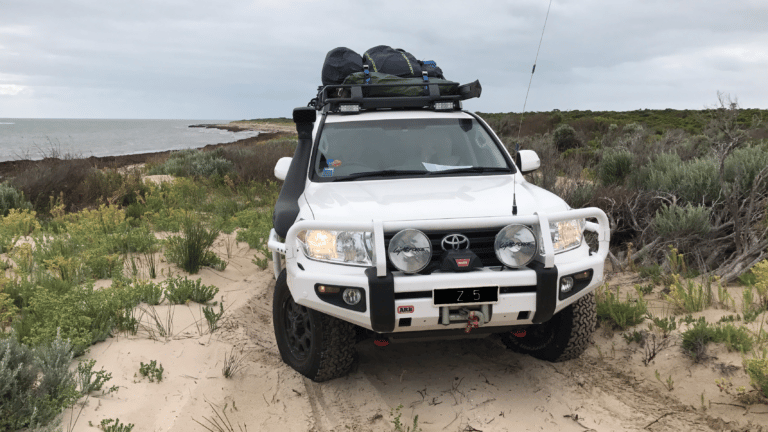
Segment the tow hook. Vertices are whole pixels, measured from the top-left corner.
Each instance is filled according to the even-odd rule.
[[[472,329],[477,328],[482,325],[485,321],[484,317],[482,312],[478,311],[470,311],[468,315],[468,320],[467,325],[465,329],[465,333],[470,333]]]

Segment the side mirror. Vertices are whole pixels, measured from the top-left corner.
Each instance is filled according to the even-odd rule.
[[[280,180],[284,181],[286,177],[290,167],[292,161],[292,157],[283,157],[278,160],[275,166],[274,171],[275,177]]]
[[[526,174],[535,171],[540,168],[540,160],[536,152],[532,150],[518,150],[516,158],[516,163],[520,169],[521,173]]]

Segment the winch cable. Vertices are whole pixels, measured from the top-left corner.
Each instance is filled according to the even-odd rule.
[[[519,151],[520,145],[519,143],[523,120],[533,76],[535,72],[536,65],[547,23],[549,13],[551,8],[552,0],[550,0],[543,27],[532,70],[527,90],[520,122],[517,139],[515,143],[515,154],[516,160]],[[516,181],[513,184],[513,199],[512,214],[517,216],[516,191]]]

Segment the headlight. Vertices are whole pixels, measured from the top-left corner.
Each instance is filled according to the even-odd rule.
[[[298,233],[297,237],[300,242],[304,253],[308,258],[335,263],[352,265],[369,266],[373,265],[373,236],[371,232],[334,231],[326,230],[306,230]]]
[[[494,247],[497,258],[506,266],[516,268],[522,267],[528,264],[533,258],[537,249],[537,244],[536,237],[533,231],[526,226],[520,225],[509,225],[501,230],[495,237]]]
[[[577,247],[581,245],[585,223],[585,219],[576,219],[550,223],[550,233],[555,253],[563,252]],[[544,253],[542,249],[542,254]]]
[[[406,229],[397,233],[390,242],[388,249],[389,257],[395,267],[404,272],[409,273],[417,273],[427,266],[431,259],[432,253],[430,240],[425,234],[418,230],[414,229]]]

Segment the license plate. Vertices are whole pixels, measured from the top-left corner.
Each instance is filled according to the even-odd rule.
[[[437,289],[433,291],[433,303],[436,306],[451,305],[464,305],[488,303],[494,303],[498,302],[499,294],[499,287],[495,286],[489,287],[458,288],[452,289]]]

